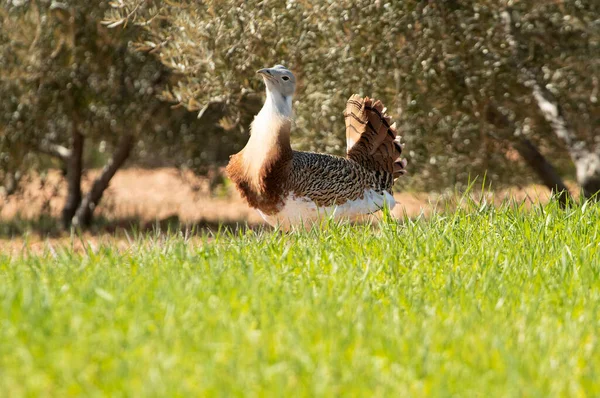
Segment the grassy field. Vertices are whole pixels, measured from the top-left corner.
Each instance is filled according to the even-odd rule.
[[[130,249],[120,251],[109,245],[78,254],[64,247],[40,255],[0,256],[0,390],[3,396],[66,396],[70,395],[179,396],[217,395],[348,396],[599,396],[600,387],[600,205],[586,205],[563,211],[552,205],[525,210],[516,204],[495,207],[470,203],[463,210],[442,212],[426,219],[387,221],[377,226],[328,225],[318,230],[288,234],[269,231],[249,231],[235,235],[224,233],[190,241],[179,235],[154,234],[134,237]]]

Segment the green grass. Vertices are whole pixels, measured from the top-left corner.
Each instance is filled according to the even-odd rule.
[[[496,208],[472,203],[462,210],[438,214],[428,219],[388,221],[379,226],[330,225],[316,231],[289,234],[250,231],[234,236],[223,234],[192,244],[180,236],[148,235],[136,237],[132,250],[119,251],[107,246],[78,255],[65,248],[52,253],[11,258],[0,256],[0,390],[13,396],[121,395],[126,396],[211,396],[215,395],[344,396],[598,396],[600,387],[600,205],[584,205],[563,212],[554,205],[525,210],[514,204]]]

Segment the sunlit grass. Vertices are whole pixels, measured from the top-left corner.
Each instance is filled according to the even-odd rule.
[[[269,231],[249,231],[232,236],[226,233],[191,243],[181,236],[152,234],[136,236],[129,251],[105,246],[79,254],[60,247],[41,255],[0,258],[0,390],[3,396],[40,395],[65,396],[71,394],[143,396],[198,395],[366,396],[447,395],[475,396],[600,395],[600,206],[589,204],[562,211],[553,204],[525,211],[516,203],[497,208],[468,202],[462,209],[416,220],[386,221],[379,226],[327,225],[320,229],[289,234]]]

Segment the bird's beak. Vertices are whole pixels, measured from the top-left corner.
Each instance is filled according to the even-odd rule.
[[[266,77],[271,77],[272,75],[272,74],[269,68],[265,68],[258,70],[256,73],[260,75],[262,75]]]

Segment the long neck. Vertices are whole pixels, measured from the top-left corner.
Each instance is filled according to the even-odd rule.
[[[283,150],[290,148],[290,134],[292,115],[292,97],[283,97],[280,93],[267,90],[266,100],[262,108],[255,118],[251,126],[251,135],[246,148],[251,147],[254,151],[253,156],[260,152],[264,153],[268,152],[276,146]]]
[[[278,91],[274,91],[267,89],[266,94],[266,98],[265,103],[262,110],[266,110],[282,117],[292,119],[292,96],[285,96]]]
[[[292,115],[292,101],[291,97],[287,98],[278,93],[273,93],[268,90],[265,104],[252,122],[250,139],[243,151],[244,155],[244,159],[249,177],[253,180],[257,182],[262,170],[268,165],[280,161],[285,161],[291,159],[292,153],[290,142],[290,134]]]

